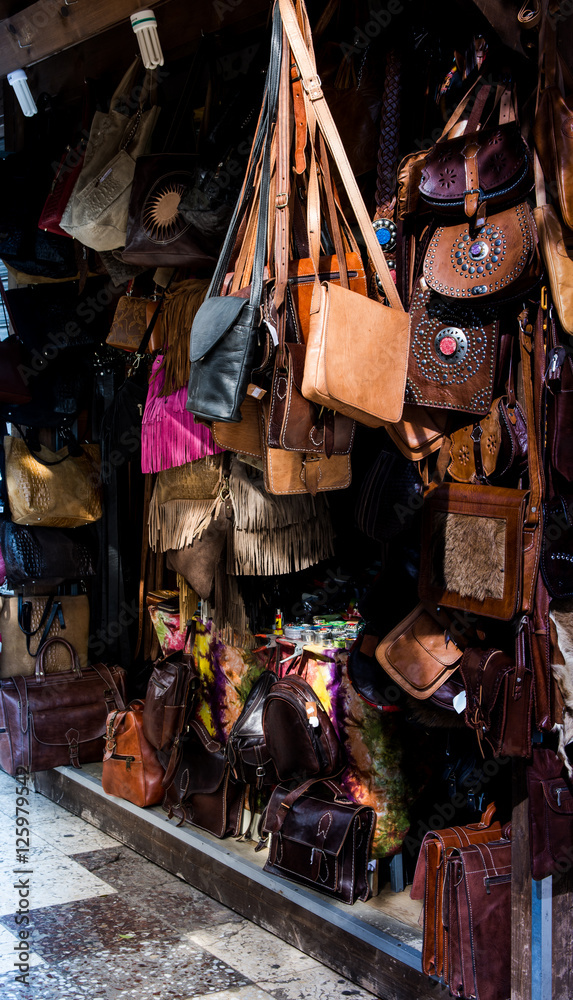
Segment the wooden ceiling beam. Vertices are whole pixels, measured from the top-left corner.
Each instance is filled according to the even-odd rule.
[[[16,69],[24,68],[99,34],[128,19],[129,15],[140,9],[158,7],[169,0],[87,0],[38,0],[24,10],[0,22],[0,78]]]

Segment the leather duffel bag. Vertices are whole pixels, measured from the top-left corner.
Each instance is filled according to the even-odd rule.
[[[72,646],[60,638],[51,638],[45,643],[37,657],[34,677],[15,676],[0,681],[0,767],[13,776],[22,768],[34,772],[68,764],[78,768],[83,764],[103,760],[106,718],[111,711],[125,708],[125,671],[118,666],[109,667],[102,664],[80,668],[78,657]],[[44,666],[47,652],[55,642],[68,648],[72,668],[66,673],[46,674]]]
[[[164,791],[162,783],[164,771],[157,757],[156,751],[146,739],[143,730],[143,718],[144,702],[140,700],[133,700],[125,711],[115,710],[107,717],[105,751],[103,758],[102,787],[105,792],[131,802],[138,806],[143,807],[159,804],[163,800]]]

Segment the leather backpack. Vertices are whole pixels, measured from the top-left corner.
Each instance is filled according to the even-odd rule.
[[[268,693],[265,701],[262,718],[262,725],[265,743],[281,782],[296,779],[299,784],[311,778],[327,778],[340,774],[346,764],[344,751],[329,717],[310,684],[301,676],[289,674],[276,682]],[[305,665],[302,660],[299,670]]]
[[[262,720],[265,703],[269,693],[277,682],[277,677],[271,670],[265,670],[255,683],[248,696],[242,711],[231,730],[226,748],[226,754],[234,775],[237,779],[249,785],[251,789],[259,790],[266,786],[275,786],[278,782],[276,769],[265,741]]]
[[[182,733],[190,718],[196,692],[199,685],[199,679],[192,654],[184,652],[195,632],[193,623],[188,627],[184,650],[172,653],[155,663],[148,685],[143,712],[143,732],[146,739],[157,750],[168,752],[172,749],[173,744]]]

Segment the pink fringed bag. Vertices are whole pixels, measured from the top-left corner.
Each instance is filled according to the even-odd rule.
[[[187,389],[186,385],[166,397],[161,395],[164,383],[165,373],[162,367],[163,357],[159,354],[153,363],[148,392],[142,423],[142,472],[153,473],[179,466],[203,457],[222,453],[225,449],[220,448],[215,442],[208,427],[195,421],[193,415],[186,410]]]

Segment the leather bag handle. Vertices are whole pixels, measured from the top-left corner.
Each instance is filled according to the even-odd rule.
[[[374,267],[378,274],[390,306],[399,310],[405,311],[374,231],[346,153],[322,90],[321,82],[298,23],[296,13],[291,0],[278,0],[285,30],[302,79],[307,106],[311,106],[339,172]],[[306,25],[308,21],[304,6],[300,5]]]
[[[45,662],[45,657],[46,651],[52,644],[61,644],[67,649],[70,655],[71,665],[71,670],[75,672],[80,679],[83,676],[76,651],[72,645],[66,640],[59,637],[51,637],[44,642],[39,651],[36,658],[35,669],[35,677],[37,681],[43,681],[46,675]]]

